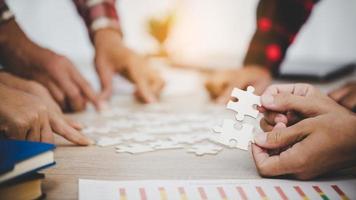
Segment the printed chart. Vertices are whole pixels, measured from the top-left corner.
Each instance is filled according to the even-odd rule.
[[[347,200],[356,199],[356,179],[329,181],[305,182],[299,181],[293,181],[274,179],[262,179],[220,180],[191,180],[187,181],[175,180],[156,180],[134,181],[111,181],[91,180],[79,179],[79,200],[85,200],[99,199],[106,200],[173,200],[221,200],[240,199],[245,200],[249,199],[274,200],[279,199],[284,200],[297,199],[310,200],[314,199],[331,200],[336,199]]]

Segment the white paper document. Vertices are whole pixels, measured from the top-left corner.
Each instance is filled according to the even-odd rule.
[[[273,179],[251,179],[229,180],[156,180],[134,181],[115,181],[93,180],[79,179],[79,199],[83,200],[173,200],[223,200],[250,199],[275,200],[279,199],[283,200],[296,199],[320,199],[324,200],[339,199],[345,200],[348,199],[356,199],[356,179],[350,179],[327,181],[314,181],[310,182],[304,181],[297,181]]]

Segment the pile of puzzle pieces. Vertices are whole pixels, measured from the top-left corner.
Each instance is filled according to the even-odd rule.
[[[93,116],[93,120],[88,122],[83,132],[96,140],[99,147],[115,147],[116,153],[125,153],[136,154],[163,150],[178,149],[184,149],[188,152],[200,156],[209,154],[214,155],[222,151],[224,147],[248,150],[249,144],[253,139],[254,126],[244,122],[245,116],[257,118],[258,112],[255,106],[260,104],[260,97],[253,94],[254,88],[249,86],[246,91],[235,88],[230,95],[238,101],[231,100],[227,105],[227,108],[236,112],[236,116],[232,119],[226,119],[222,121],[222,125],[214,127],[212,132],[211,127],[216,124],[218,113],[222,112],[220,107],[215,108],[203,113],[173,113],[169,109],[158,107],[152,110],[143,110],[134,111],[121,108],[114,108],[97,116]],[[102,119],[100,123],[96,123],[98,119]]]

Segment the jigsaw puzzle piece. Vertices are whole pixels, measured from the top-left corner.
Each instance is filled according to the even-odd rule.
[[[219,134],[214,136],[210,139],[214,142],[216,142],[232,148],[237,148],[245,150],[248,150],[249,143],[254,140],[253,139],[253,125],[249,124],[242,124],[242,125],[241,129],[236,129],[234,120],[229,119],[225,119],[221,127],[217,127],[213,130]]]
[[[231,96],[237,98],[237,102],[230,100],[227,105],[226,108],[234,111],[237,112],[236,116],[236,120],[241,121],[243,120],[246,115],[256,118],[257,118],[259,112],[258,111],[254,106],[256,105],[261,106],[260,97],[261,96],[258,96],[253,93],[255,90],[252,86],[249,86],[246,91],[236,88],[234,88],[231,94]]]
[[[187,151],[191,153],[195,153],[198,156],[202,156],[206,154],[210,154],[214,155],[221,151],[223,148],[220,146],[213,144],[209,143],[211,144],[196,144],[192,146]]]

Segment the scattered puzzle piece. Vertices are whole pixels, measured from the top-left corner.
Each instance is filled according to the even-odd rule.
[[[234,111],[237,112],[236,116],[236,120],[241,121],[244,119],[245,115],[251,116],[252,117],[257,118],[259,111],[253,106],[257,105],[261,106],[260,97],[256,95],[253,93],[255,89],[251,86],[249,86],[246,91],[236,88],[234,88],[231,94],[231,96],[237,98],[237,102],[230,100],[227,105],[226,108]]]
[[[248,150],[249,143],[254,140],[253,139],[253,126],[249,124],[242,124],[242,126],[239,130],[235,128],[235,121],[230,119],[225,119],[222,126],[220,127],[215,127],[213,128],[214,132],[219,133],[218,135],[214,135],[211,139],[215,142],[228,146],[232,148],[237,148],[245,150]]]
[[[177,149],[184,148],[184,146],[168,140],[160,140],[150,143],[150,147],[151,146],[156,150],[173,149]]]
[[[214,155],[221,151],[223,148],[220,146],[213,144],[209,143],[207,144],[196,144],[190,147],[187,151],[191,153],[194,153],[199,156],[202,156],[206,154],[212,154]]]
[[[119,137],[100,137],[96,143],[98,146],[103,147],[111,146],[122,143],[122,139]]]
[[[136,154],[140,153],[151,152],[155,150],[154,148],[149,145],[140,144],[134,143],[135,144],[124,145],[120,145],[116,146],[116,152],[121,153],[125,153]]]

